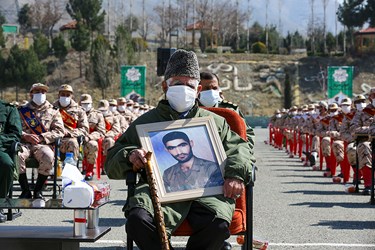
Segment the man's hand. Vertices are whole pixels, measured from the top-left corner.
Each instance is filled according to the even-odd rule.
[[[245,188],[245,187],[244,183],[240,180],[232,178],[228,178],[230,179],[225,179],[224,186],[224,196],[228,198],[236,199],[240,197],[240,196],[243,192]]]
[[[147,162],[147,160],[145,157],[145,156],[147,152],[143,149],[136,149],[131,151],[128,158],[129,160],[133,165],[133,170],[137,171],[144,167]]]
[[[30,143],[31,144],[35,145],[40,143],[41,142],[43,141],[41,140],[39,135],[31,134],[27,134],[26,132],[23,136],[23,138],[25,141]]]

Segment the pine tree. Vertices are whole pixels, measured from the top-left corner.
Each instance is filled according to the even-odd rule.
[[[73,32],[71,38],[70,37],[72,47],[78,52],[79,52],[80,66],[80,78],[82,78],[82,52],[86,51],[87,50],[90,43],[90,35],[88,29],[86,29],[84,25],[78,22],[77,23],[76,28]]]

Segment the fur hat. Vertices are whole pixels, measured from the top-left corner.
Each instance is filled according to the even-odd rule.
[[[167,64],[166,69],[164,75],[164,79],[166,80],[172,77],[177,76],[187,76],[195,79],[200,80],[200,76],[198,60],[196,55],[194,52],[181,49],[179,49],[172,54]]]

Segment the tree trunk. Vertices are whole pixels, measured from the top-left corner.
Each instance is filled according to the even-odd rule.
[[[79,52],[79,60],[80,70],[79,68],[80,72],[80,78],[82,78],[82,52]]]

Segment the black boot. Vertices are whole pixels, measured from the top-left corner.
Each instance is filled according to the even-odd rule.
[[[44,186],[46,179],[47,181],[48,176],[42,175],[43,174],[38,174],[38,176],[34,189],[34,199],[43,199],[42,192],[43,184]]]
[[[21,195],[18,197],[21,199],[31,199],[32,197],[31,191],[30,191],[28,182],[26,173],[22,174],[19,174],[19,181],[22,191]]]

